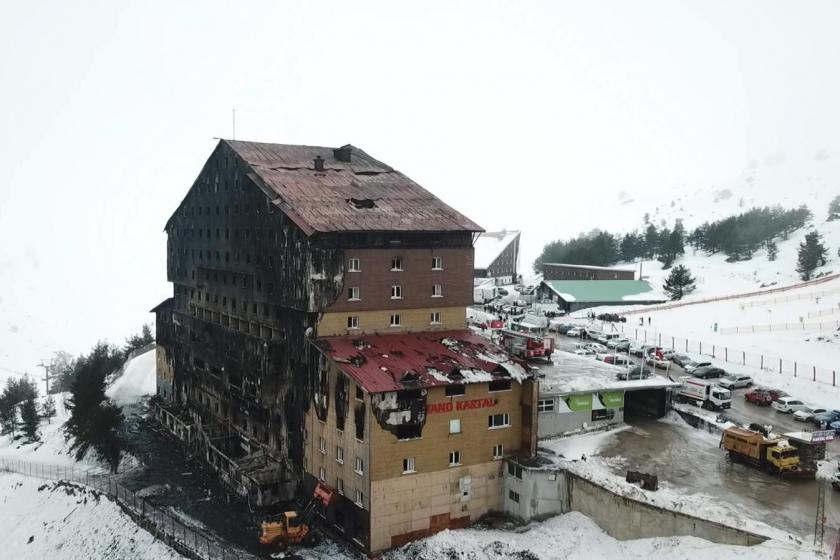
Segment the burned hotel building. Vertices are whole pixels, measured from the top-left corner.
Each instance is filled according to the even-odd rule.
[[[381,550],[447,527],[462,526],[491,510],[502,510],[500,458],[507,453],[534,454],[536,445],[536,383],[498,348],[466,329],[465,310],[472,298],[473,242],[481,228],[402,174],[351,145],[331,148],[221,140],[167,224],[167,277],[174,284],[173,296],[156,306],[158,395],[154,411],[160,421],[217,472],[226,485],[254,505],[267,506],[310,492],[318,479],[336,489],[337,496],[324,517],[367,551]],[[427,500],[410,492],[414,486],[428,489]]]

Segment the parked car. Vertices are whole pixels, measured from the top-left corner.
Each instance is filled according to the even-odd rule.
[[[776,410],[783,413],[791,413],[805,408],[806,406],[803,401],[795,397],[781,397],[772,403],[772,407]]]
[[[629,348],[630,341],[626,338],[614,338],[611,340],[607,341],[606,345],[608,348],[612,348],[619,349],[619,346],[625,346]]]
[[[585,330],[580,327],[573,327],[569,329],[564,333],[566,336],[573,337],[581,337],[583,330]]]
[[[557,325],[556,330],[559,334],[567,335],[568,331],[574,328],[575,328],[575,326],[571,324],[565,323],[566,324]]]
[[[761,388],[757,388],[745,393],[744,397],[746,401],[761,406],[769,406],[773,401],[772,395],[768,390]]]
[[[649,365],[656,367],[654,368],[667,369],[670,367],[671,363],[669,360],[662,358],[658,358],[655,353],[652,353],[647,356],[645,362]]]
[[[626,356],[619,354],[598,354],[595,358],[608,364],[619,365],[627,365],[631,364],[630,360]]]
[[[707,367],[712,365],[710,361],[702,359],[694,359],[682,366],[686,373],[693,375],[696,370],[700,368]]]
[[[654,345],[643,345],[642,348],[642,357],[646,357],[651,354],[656,352],[657,351],[661,351],[662,349],[661,347]]]
[[[824,413],[815,415],[812,419],[812,422],[816,425],[823,428],[837,422],[840,421],[840,411],[836,410],[829,410]]]
[[[709,365],[695,369],[691,374],[692,376],[703,379],[718,378],[722,377],[726,375],[726,373],[723,369]]]
[[[717,384],[731,390],[737,388],[747,388],[753,386],[753,380],[749,375],[735,374],[729,374],[719,380]]]
[[[651,369],[640,365],[636,365],[618,373],[616,376],[618,380],[633,380],[646,379],[650,377],[652,373]]]
[[[572,350],[576,355],[594,356],[597,352],[591,348],[589,343],[575,343]]]
[[[609,350],[607,347],[599,343],[595,342],[584,343],[584,346],[592,350],[596,353],[605,353]]]
[[[630,344],[629,353],[638,357],[643,357],[644,353],[644,346],[635,342]]]
[[[664,349],[662,353],[663,357],[667,360],[672,361],[673,355],[674,357],[677,353],[675,350],[671,349]]]
[[[826,413],[827,409],[823,408],[816,405],[807,405],[806,407],[793,413],[793,419],[795,420],[805,422],[810,421],[818,414]]]
[[[503,288],[499,287],[501,288],[497,288],[497,293],[502,296],[506,296],[509,295],[509,291],[507,289]]]
[[[680,353],[674,353],[670,359],[674,363],[680,366],[680,367],[684,367],[689,362],[693,361],[692,357],[686,354]]]
[[[782,397],[786,397],[791,396],[784,391],[776,389],[770,388],[766,388],[771,397],[773,401],[777,400]]]

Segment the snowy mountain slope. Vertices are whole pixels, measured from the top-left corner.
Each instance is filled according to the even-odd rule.
[[[180,559],[184,558],[141,528],[113,502],[99,493],[85,487],[64,482],[48,482],[15,474],[0,473],[0,523],[3,536],[3,558],[36,559],[87,560],[91,558],[112,560],[135,559],[139,560]]]

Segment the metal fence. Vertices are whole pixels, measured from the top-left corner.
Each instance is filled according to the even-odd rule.
[[[834,330],[840,328],[840,321],[832,321],[810,322],[765,324],[761,325],[754,325],[727,327],[719,329],[720,334],[743,334],[769,332],[779,332],[795,330]]]
[[[812,312],[807,313],[807,318],[821,317],[826,316],[832,315],[840,313],[840,305],[837,307],[827,308]]]
[[[840,292],[840,288],[835,288],[816,292],[811,292],[771,298],[760,300],[756,300],[744,303],[740,305],[741,309],[752,307],[757,307],[789,302],[807,300],[816,300],[827,295],[834,294]]]
[[[655,344],[664,348],[669,348],[679,352],[709,356],[727,363],[758,368],[765,371],[805,378],[815,382],[819,382],[836,386],[837,382],[836,370],[772,355],[745,351],[719,344],[713,344],[697,340],[693,340],[643,328],[621,325],[620,330],[626,336],[644,344]]]
[[[61,466],[36,463],[13,459],[0,458],[0,471],[11,472],[48,480],[63,480],[78,483],[99,491],[111,498],[139,525],[183,555],[202,560],[238,560],[252,557],[247,554],[229,548],[195,528],[184,523],[170,512],[147,503],[145,498],[122,485],[115,476],[70,466]]]

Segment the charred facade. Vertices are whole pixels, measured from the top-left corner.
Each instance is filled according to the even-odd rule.
[[[350,394],[348,379],[319,376],[322,357],[308,342],[322,333],[329,335],[462,328],[464,318],[455,311],[469,298],[473,234],[480,229],[405,176],[350,145],[334,149],[221,140],[167,225],[167,277],[173,285],[173,297],[157,306],[158,398],[156,414],[167,427],[218,471],[231,488],[257,505],[267,505],[293,497],[303,478],[304,418],[311,406],[319,417],[333,416],[339,424],[363,433],[368,412]],[[413,274],[394,284],[393,276],[406,262],[427,262],[425,274]],[[382,274],[372,266],[379,260],[394,265]],[[443,276],[443,262],[462,273]],[[359,257],[372,268],[359,270]]]

